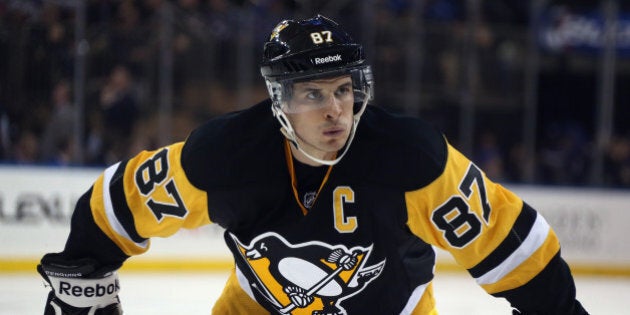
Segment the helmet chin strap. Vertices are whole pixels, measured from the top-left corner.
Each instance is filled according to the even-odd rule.
[[[356,133],[357,126],[367,104],[367,99],[366,99],[359,112],[353,116],[353,123],[351,131],[345,145],[345,148],[341,155],[333,160],[325,160],[317,158],[309,154],[304,150],[302,149],[297,140],[297,136],[290,122],[282,110],[274,105],[272,105],[272,108],[274,115],[283,127],[279,129],[285,137],[305,156],[309,159],[319,164],[331,166],[337,164],[345,155],[348,151]]]

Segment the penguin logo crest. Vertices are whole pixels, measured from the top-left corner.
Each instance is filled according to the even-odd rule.
[[[246,246],[233,235],[229,233],[252,277],[247,277],[251,294],[267,301],[281,314],[302,315],[348,315],[342,305],[343,301],[359,293],[371,282],[379,277],[385,266],[385,260],[369,266],[365,266],[373,246],[366,247],[357,246],[349,248],[343,245],[331,245],[317,240],[293,245],[277,233],[267,232],[256,237]]]

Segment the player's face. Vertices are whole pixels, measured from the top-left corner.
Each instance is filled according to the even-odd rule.
[[[285,111],[296,133],[301,148],[310,154],[321,159],[333,159],[337,152],[345,145],[352,127],[354,99],[351,76],[338,77],[295,83],[293,86],[291,99],[286,106],[294,110]]]

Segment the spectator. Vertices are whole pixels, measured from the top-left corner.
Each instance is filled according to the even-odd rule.
[[[623,137],[615,137],[611,142],[606,152],[604,176],[606,185],[616,187],[630,187],[630,139]]]
[[[106,163],[121,159],[126,157],[129,143],[129,139],[139,115],[139,111],[137,102],[133,87],[133,79],[129,70],[126,66],[119,64],[112,69],[109,79],[101,91],[100,96],[100,103],[103,117],[105,161]]]
[[[85,163],[88,165],[101,166],[106,165],[105,158],[105,151],[103,123],[102,113],[99,111],[92,111],[87,114],[87,125],[86,123],[87,131],[85,145]]]
[[[34,164],[38,162],[39,156],[39,139],[33,131],[27,130],[22,132],[19,136],[12,149],[13,153],[13,163],[18,164]]]
[[[65,165],[74,162],[71,160],[73,147],[74,115],[74,110],[71,101],[70,86],[67,81],[60,81],[53,87],[52,95],[53,111],[42,136],[41,145],[41,158],[43,162],[48,163]]]
[[[552,124],[544,138],[545,142],[540,150],[539,170],[540,174],[539,176],[543,184],[566,185],[584,185],[588,179],[588,175],[587,167],[590,163],[589,146],[583,126],[576,123],[567,122],[560,124]]]
[[[6,113],[2,103],[0,101],[0,161],[7,159],[10,148],[9,131],[9,121]]]
[[[487,176],[500,181],[505,179],[503,155],[499,146],[498,146],[495,134],[489,131],[485,131],[480,135],[479,144],[474,157],[474,162],[481,168],[485,170]]]
[[[126,0],[121,2],[116,9],[115,23],[112,24],[113,30],[111,37],[110,48],[113,52],[114,62],[118,64],[122,63],[126,63],[129,71],[136,75],[144,74],[144,69],[145,63],[150,56],[150,51],[147,42],[150,37],[150,33],[158,30],[155,29],[151,30],[147,29],[146,25],[142,19],[138,4],[133,1]]]

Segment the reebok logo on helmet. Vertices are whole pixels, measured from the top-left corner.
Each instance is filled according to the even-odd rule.
[[[314,64],[316,65],[334,62],[342,61],[341,53],[336,55],[332,55],[321,58],[315,57],[314,60]]]

